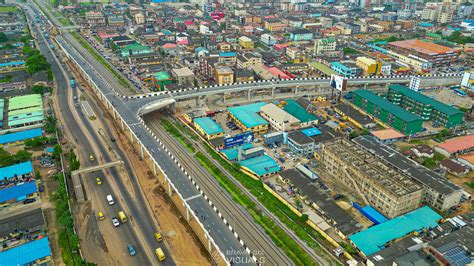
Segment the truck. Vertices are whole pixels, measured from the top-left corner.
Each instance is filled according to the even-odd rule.
[[[74,79],[70,79],[70,84],[71,88],[74,88],[72,89],[76,88],[76,84]]]
[[[166,259],[166,257],[162,249],[161,248],[157,248],[155,251],[155,253],[159,260],[162,261]]]
[[[127,217],[123,211],[121,211],[117,214],[119,214],[119,219],[120,219],[122,223],[126,223],[128,221]]]

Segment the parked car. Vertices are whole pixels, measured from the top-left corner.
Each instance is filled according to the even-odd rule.
[[[127,248],[129,252],[130,256],[132,256],[136,255],[136,252],[132,244],[128,244]]]

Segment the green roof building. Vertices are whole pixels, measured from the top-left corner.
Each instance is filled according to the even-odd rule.
[[[388,100],[393,103],[400,106],[406,110],[421,116],[422,119],[426,121],[430,120],[436,126],[442,126],[450,128],[460,124],[463,122],[464,113],[461,111],[424,95],[418,92],[409,89],[408,87],[396,84],[389,85]]]
[[[44,117],[43,106],[42,98],[40,94],[30,94],[21,96],[13,97],[8,100],[8,127],[13,128],[31,125],[41,123],[44,121]]]
[[[387,100],[382,98],[367,90],[358,90],[353,92],[353,100],[354,104],[365,111],[369,114],[377,118],[384,123],[405,134],[413,134],[422,130],[423,119],[417,115],[411,113]]]
[[[125,47],[120,50],[120,54],[122,58],[125,58],[131,55],[134,55],[152,53],[153,51],[149,46],[138,44],[140,43],[133,43],[135,44],[131,44]]]
[[[163,90],[165,87],[165,85],[173,83],[173,79],[169,73],[165,71],[159,71],[161,72],[157,72],[153,75],[155,82],[155,86],[158,88],[156,89]]]

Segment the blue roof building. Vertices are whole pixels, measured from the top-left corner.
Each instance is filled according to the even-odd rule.
[[[24,65],[26,63],[23,61],[14,61],[10,62],[0,63],[0,68],[13,67]]]
[[[331,69],[335,71],[345,77],[357,76],[360,74],[361,70],[360,68],[355,65],[355,63],[350,63],[342,62],[344,63],[338,62],[331,62]]]
[[[237,55],[236,52],[220,52],[219,55],[221,57],[235,57]]]
[[[16,199],[16,202],[19,201],[26,199],[28,195],[38,192],[36,182],[27,182],[29,183],[25,183],[18,185],[14,186],[5,188],[1,190],[0,191],[0,204],[2,204],[10,201]]]
[[[5,167],[1,168],[0,169],[0,180],[8,179],[12,178],[16,176],[20,176],[30,174],[33,172],[33,169],[31,161],[27,161],[29,162],[25,162]]]
[[[229,159],[227,160],[236,160],[238,157],[238,147],[231,147],[233,148],[224,149],[220,151]],[[241,149],[244,150],[251,148],[252,148],[252,143],[246,143],[242,145],[241,144]]]
[[[322,132],[318,129],[315,127],[310,127],[312,128],[308,128],[301,130],[301,134],[302,133],[307,136],[310,137],[322,134]]]
[[[263,102],[257,102],[257,103],[246,105],[227,108],[231,116],[236,123],[241,128],[245,131],[252,131],[256,133],[265,133],[268,128],[268,122],[258,114],[262,106],[267,104]]]
[[[432,228],[438,226],[438,221],[443,217],[427,206],[423,207],[408,213],[367,229],[351,236],[349,238],[356,246],[359,250],[367,256],[384,249],[386,244],[391,241],[402,237],[415,231],[420,231],[424,229]]]
[[[37,128],[28,130],[1,135],[0,136],[0,146],[5,145],[3,144],[13,143],[26,140],[27,139],[29,139],[42,136],[42,129],[40,128]]]
[[[44,237],[44,238],[37,240],[32,241],[13,248],[7,250],[0,253],[0,265],[18,265],[33,264],[37,262],[37,264],[45,263],[50,260],[51,254],[51,250],[49,245],[49,241],[48,237]]]
[[[201,118],[197,118],[193,120],[195,128],[201,133],[201,135],[205,136],[208,140],[211,139],[223,136],[224,132],[220,125],[213,120],[212,118],[208,117],[203,117]]]
[[[253,158],[241,161],[240,164],[244,169],[254,174],[259,177],[263,177],[270,174],[275,173],[281,170],[281,169],[277,162],[267,155],[263,155],[263,156]]]

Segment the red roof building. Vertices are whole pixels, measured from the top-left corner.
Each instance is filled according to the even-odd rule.
[[[474,134],[472,135],[464,136],[455,138],[444,142],[444,143],[439,144],[435,147],[435,151],[439,152],[446,156],[451,157],[449,156],[467,153],[473,150],[474,150]]]

